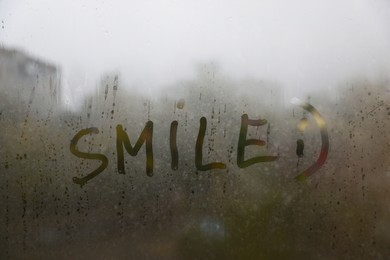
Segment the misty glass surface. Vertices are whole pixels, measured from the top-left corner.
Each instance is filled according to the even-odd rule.
[[[0,259],[387,259],[390,254],[390,139],[390,5],[386,0],[370,1],[269,1],[14,1],[2,0],[0,7]]]

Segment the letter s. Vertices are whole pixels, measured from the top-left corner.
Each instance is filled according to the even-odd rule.
[[[82,178],[77,177],[73,177],[73,182],[80,185],[80,187],[81,187],[86,184],[89,180],[95,177],[107,168],[108,164],[108,158],[102,154],[99,154],[87,153],[79,151],[76,145],[81,137],[88,134],[93,133],[99,133],[99,132],[98,128],[94,127],[89,128],[85,129],[79,131],[74,137],[71,141],[70,148],[71,153],[80,158],[95,160],[99,160],[102,162],[101,164],[97,169],[90,173],[86,176]]]

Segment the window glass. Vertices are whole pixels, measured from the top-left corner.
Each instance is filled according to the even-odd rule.
[[[2,0],[0,7],[0,259],[334,259],[385,259],[390,253],[390,211],[388,205],[390,178],[390,26],[390,3],[384,0],[372,1],[269,1],[117,1],[14,1]]]

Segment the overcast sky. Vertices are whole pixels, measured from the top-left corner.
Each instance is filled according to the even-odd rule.
[[[119,70],[128,86],[160,87],[194,75],[194,65],[202,62],[215,61],[219,63],[223,72],[235,78],[250,77],[271,79],[279,82],[291,92],[297,92],[299,88],[318,88],[331,89],[344,80],[357,75],[375,77],[381,74],[390,75],[390,1],[382,0],[298,0],[217,1],[195,0],[170,1],[160,0],[125,1],[111,0],[107,1],[77,0],[56,1],[48,0],[0,0],[0,35],[0,41],[4,46],[21,48],[34,55],[60,65],[68,78],[77,75],[90,78],[83,84],[68,84],[68,88],[90,88],[97,75],[106,71]]]

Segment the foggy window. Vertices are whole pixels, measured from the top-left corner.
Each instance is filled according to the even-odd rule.
[[[390,80],[390,4],[386,1],[223,1],[9,1],[0,1],[0,259],[378,259],[386,259],[390,253],[390,211],[388,205],[390,178]]]

